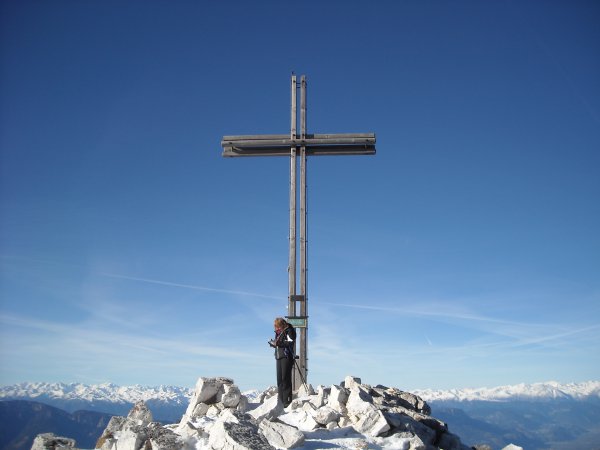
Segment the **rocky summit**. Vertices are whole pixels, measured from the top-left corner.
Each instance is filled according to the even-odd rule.
[[[360,378],[348,376],[338,385],[301,388],[296,397],[286,409],[278,400],[276,389],[271,388],[258,398],[258,403],[250,403],[230,378],[199,378],[187,410],[178,424],[164,425],[154,421],[151,413],[143,401],[137,402],[126,417],[113,416],[96,445],[97,450],[257,450],[301,448],[311,440],[323,441],[324,448],[350,448],[334,442],[352,439],[352,448],[370,448],[370,442],[378,448],[406,450],[468,450],[459,437],[451,433],[445,423],[431,416],[431,408],[419,396],[394,388],[362,384]],[[36,449],[51,448],[54,441],[38,442]],[[321,448],[311,442],[310,449]]]

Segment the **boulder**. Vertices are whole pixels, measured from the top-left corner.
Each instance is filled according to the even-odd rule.
[[[111,449],[116,441],[116,434],[122,427],[127,418],[120,416],[112,416],[107,425],[107,426],[98,440],[95,447],[96,449],[107,450]]]
[[[341,415],[339,412],[328,406],[324,406],[314,411],[312,415],[314,419],[318,424],[322,425],[326,425],[331,422],[337,422]]]
[[[308,432],[313,431],[320,427],[319,423],[316,422],[311,413],[303,409],[299,409],[279,416],[279,420],[304,432]]]
[[[195,389],[187,409],[179,424],[180,429],[186,428],[188,422],[192,422],[196,419],[210,414],[212,417],[216,417],[223,408],[236,408],[239,404],[241,396],[238,386],[234,386],[232,379],[224,377],[200,377],[197,381]],[[215,406],[220,411],[211,410],[211,406]]]
[[[347,388],[345,389],[350,389],[361,385],[361,378],[352,376],[346,376],[343,382],[341,383],[343,387]]]
[[[219,402],[226,408],[236,408],[240,401],[241,393],[238,387],[232,384],[230,385],[223,385],[223,391],[218,397]]]
[[[311,397],[306,396],[304,397],[296,398],[292,400],[292,401],[288,407],[284,408],[288,411],[292,411],[298,409],[304,409],[308,403],[310,405],[309,407],[313,409],[316,409],[314,405],[311,402],[312,395]]]
[[[365,433],[375,437],[380,435],[390,430],[390,426],[387,422],[383,414],[373,403],[373,398],[363,386],[354,383],[350,389],[350,394],[347,401],[346,406],[348,413],[348,417],[353,424],[353,428],[360,433]],[[348,376],[344,383],[348,383]]]
[[[383,408],[400,406],[427,415],[431,414],[431,410],[428,404],[418,396],[395,388],[388,388],[384,386],[378,386],[369,390],[370,395],[373,397],[375,404]]]
[[[355,415],[360,414],[363,410],[369,406],[373,406],[373,399],[366,389],[359,385],[353,386],[350,390],[348,398],[345,405],[348,411],[348,415]]]
[[[281,422],[277,422],[268,420],[264,420],[259,424],[259,429],[262,434],[273,447],[288,449],[300,446],[305,442],[305,438],[304,434],[294,427]]]
[[[423,424],[404,414],[396,413],[384,412],[384,416],[392,428],[393,433],[408,433],[414,436],[418,436],[425,445],[434,443],[437,436],[436,431]]]
[[[259,422],[266,418],[271,419],[277,417],[283,412],[283,404],[279,400],[278,396],[273,396],[256,408],[248,413],[252,417],[258,422]]]
[[[434,430],[436,433],[441,434],[447,432],[448,430],[447,424],[431,416],[427,415],[399,406],[400,407],[386,408],[386,414],[390,414],[392,416],[396,414],[403,415],[407,416],[424,425]]]
[[[349,391],[343,387],[335,385],[332,385],[330,389],[329,394],[327,400],[327,405],[341,413],[345,413],[346,407],[345,406],[349,396]]]
[[[192,418],[205,416],[208,412],[211,406],[212,405],[205,404],[207,403],[199,402],[195,407],[191,415]]]
[[[375,437],[379,436],[391,429],[382,412],[374,408],[363,414],[359,420],[353,423],[353,427],[357,432],[369,435]]]
[[[115,444],[114,449],[123,450],[139,450],[145,443],[148,436],[145,427],[140,425],[134,425],[134,426],[121,430],[118,434],[118,438]]]
[[[321,385],[317,387],[316,395],[311,395],[309,401],[317,408],[323,407],[326,402],[329,394],[330,389]]]
[[[211,429],[208,445],[213,450],[274,450],[274,447],[269,444],[265,437],[259,434],[257,426],[243,416],[241,412],[235,411],[224,415],[225,417],[218,420]]]
[[[160,425],[161,424],[155,422],[149,425],[147,432],[147,442],[150,442],[152,450],[181,450],[184,446],[184,442],[182,438],[173,431]]]
[[[409,432],[401,432],[397,433],[394,433],[394,437],[402,441],[402,450],[423,450],[438,449],[435,447],[429,446],[423,442],[421,438]]]
[[[247,397],[241,394],[239,402],[236,408],[238,411],[243,412],[247,411],[249,407],[249,401]]]
[[[34,440],[32,445],[31,450],[42,450],[75,449],[76,441],[69,438],[56,436],[52,433],[44,433],[36,436]]]
[[[127,419],[128,420],[138,425],[144,425],[148,424],[153,421],[153,417],[151,412],[148,408],[144,401],[137,401],[134,405],[128,414]]]
[[[214,419],[218,418],[221,413],[225,410],[226,410],[221,403],[218,403],[210,405],[206,413],[206,416]]]
[[[348,417],[344,415],[343,417],[342,415],[338,421],[338,427],[341,428],[349,427],[353,424],[352,423]]]
[[[262,403],[267,399],[273,396],[277,396],[278,392],[278,390],[276,386],[271,386],[268,388],[259,395],[258,400],[259,403]]]
[[[129,412],[127,417],[113,416],[96,444],[96,449],[107,450],[116,450],[117,446],[119,450],[139,450],[146,442],[148,435],[147,430],[147,426],[151,423],[152,415],[143,401],[140,401],[135,404]]]

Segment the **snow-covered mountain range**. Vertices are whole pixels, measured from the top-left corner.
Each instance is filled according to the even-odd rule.
[[[193,390],[188,388],[169,386],[150,387],[137,385],[131,386],[120,386],[109,383],[90,385],[75,383],[24,382],[18,384],[0,387],[0,400],[10,399],[47,400],[81,400],[93,403],[123,403],[132,404],[140,400],[148,401],[152,400],[167,404],[187,405],[192,394]],[[594,397],[600,398],[600,381],[587,381],[589,382],[563,384],[555,382],[524,384],[487,388],[440,390],[414,390],[413,393],[430,402],[441,401],[505,401],[526,400],[531,401],[553,399],[578,400]]]
[[[23,382],[18,384],[0,387],[0,399],[27,399],[31,400],[40,399],[84,400],[89,402],[134,403],[140,400],[146,401],[153,400],[169,403],[187,405],[192,394],[192,389],[173,386],[166,386],[150,387],[137,385],[131,386],[120,386],[110,383],[106,383],[95,385],[89,385],[78,383]]]
[[[457,402],[470,401],[512,401],[525,400],[529,401],[542,400],[580,400],[592,397],[600,398],[600,381],[587,381],[589,382],[563,384],[556,382],[549,382],[529,384],[521,384],[488,388],[440,390],[414,390],[414,394],[418,395],[428,402],[443,401],[453,401]]]

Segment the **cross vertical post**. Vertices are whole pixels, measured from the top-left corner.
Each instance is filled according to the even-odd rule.
[[[307,378],[308,327],[307,288],[307,204],[306,198],[307,184],[307,156],[326,155],[372,155],[376,153],[375,146],[376,139],[374,133],[345,134],[307,134],[306,76],[302,75],[300,81],[300,125],[298,133],[298,122],[297,99],[298,81],[296,75],[292,74],[291,81],[291,116],[289,135],[255,135],[223,136],[221,143],[224,157],[255,156],[286,156],[290,157],[289,234],[288,288],[288,322],[300,331],[297,339],[298,351],[298,364],[294,366],[293,388],[296,392]],[[297,283],[297,249],[298,245],[297,228],[298,214],[300,223],[299,255],[300,271],[299,283]],[[300,159],[300,171],[299,178],[297,163]],[[297,197],[299,193],[300,200],[298,213]],[[300,185],[298,190],[298,177]]]
[[[306,379],[308,370],[307,364],[308,358],[307,336],[308,320],[307,301],[308,303],[307,288],[307,233],[306,184],[307,170],[306,146],[301,144],[300,149],[300,299],[300,312],[299,316],[305,318],[305,322],[306,326],[299,329],[300,333],[299,344],[299,364],[296,368],[297,373],[294,381],[297,387],[301,386],[301,379]],[[301,81],[301,98],[300,121],[300,139],[303,143],[306,138],[306,77],[302,74]],[[299,374],[300,380],[297,379]]]
[[[296,243],[297,219],[296,215],[297,185],[296,177],[297,173],[297,150],[295,145],[290,145],[290,205],[289,209],[290,219],[289,246],[288,283],[288,316],[296,316],[296,303],[294,299],[296,294],[296,266],[297,258],[296,251],[297,245]],[[290,138],[292,142],[296,140],[297,126],[297,109],[296,105],[297,93],[297,82],[296,75],[292,75],[291,80],[291,127]]]

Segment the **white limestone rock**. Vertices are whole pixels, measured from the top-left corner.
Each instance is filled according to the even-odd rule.
[[[34,440],[32,445],[31,450],[48,450],[63,449],[65,450],[70,449],[75,450],[76,446],[76,441],[73,439],[62,437],[57,436],[52,433],[45,433],[41,434],[38,434]]]
[[[273,396],[267,400],[255,409],[247,413],[254,418],[258,422],[259,422],[266,418],[271,419],[279,416],[283,411],[283,404],[279,400],[278,396]]]
[[[148,442],[150,443],[152,450],[180,450],[186,445],[183,438],[168,428],[162,426],[158,423],[155,422],[148,425],[146,447]]]
[[[292,401],[285,410],[287,411],[291,411],[299,409],[306,409],[308,403],[310,408],[315,409],[314,405],[312,405],[311,401],[311,397],[305,397],[307,396],[304,397],[296,398],[292,400]]]
[[[300,409],[282,415],[278,417],[279,420],[298,429],[303,432],[310,432],[320,428],[320,424],[316,422],[311,413],[304,410]]]
[[[247,411],[249,407],[249,401],[247,397],[241,394],[239,402],[236,408],[238,411],[243,412]]]
[[[147,435],[145,428],[142,426],[138,425],[122,430],[118,433],[118,438],[117,442],[115,446],[119,450],[139,450],[143,445],[146,441]]]
[[[214,419],[218,418],[225,409],[222,404],[218,403],[215,403],[217,404],[210,405],[206,413],[206,416]]]
[[[146,425],[153,421],[153,417],[151,412],[148,408],[144,401],[137,401],[129,412],[127,418],[127,420],[137,425]]]
[[[407,416],[424,425],[430,428],[436,432],[440,434],[448,432],[448,428],[447,424],[431,416],[427,415],[402,407],[394,407],[392,408],[387,408],[386,414],[387,412],[391,415],[398,414]]]
[[[310,400],[309,401],[317,408],[324,406],[327,400],[330,390],[329,388],[325,388],[324,386],[320,385],[317,388],[316,394],[310,396]]]
[[[274,447],[270,445],[266,439],[258,432],[258,428],[251,422],[244,418],[242,414],[236,411],[227,410],[226,417],[220,418],[211,429],[208,445],[213,450],[274,450]]]
[[[420,397],[410,393],[402,391],[396,388],[390,388],[379,385],[373,388],[370,388],[369,392],[372,396],[375,404],[383,408],[394,407],[401,406],[415,411],[427,415],[431,414],[431,410],[428,404]]]
[[[123,427],[124,423],[127,419],[121,416],[113,416],[109,421],[105,429],[100,437],[97,442],[95,448],[103,450],[111,450],[116,442],[116,433]]]
[[[425,446],[426,445],[433,444],[437,436],[435,430],[434,430],[423,424],[404,414],[389,412],[383,412],[384,416],[393,429],[394,434],[399,433],[408,433],[411,435],[418,436]]]
[[[337,422],[341,416],[339,412],[328,406],[324,406],[314,411],[312,415],[315,421],[319,424],[324,426],[332,422],[337,423]]]
[[[354,387],[360,386],[361,384],[361,378],[352,376],[346,376],[343,382],[344,387],[347,389],[351,389]]]
[[[347,406],[345,406],[349,396],[349,391],[343,387],[332,385],[330,389],[329,394],[327,400],[327,405],[341,413],[344,414]]]
[[[211,406],[212,405],[205,404],[207,403],[199,402],[195,407],[191,415],[191,417],[201,417],[206,416],[208,412]]]
[[[429,446],[423,442],[421,438],[409,432],[401,432],[399,433],[395,433],[394,437],[399,440],[403,440],[403,445],[402,450],[424,450],[437,449],[437,447]]]
[[[352,421],[353,416],[358,416],[364,412],[368,410],[373,409],[373,400],[371,396],[366,389],[359,385],[354,385],[351,389],[347,400],[345,405],[347,410],[348,416]]]
[[[307,412],[308,414],[313,415],[317,408],[309,401],[308,400],[304,402],[303,402],[301,408],[294,408],[296,409],[300,409]]]
[[[259,426],[259,430],[271,445],[277,448],[281,448],[288,449],[298,447],[304,444],[305,440],[304,434],[296,428],[287,424],[280,422],[275,422],[267,420],[263,420]]]
[[[347,416],[341,416],[339,420],[338,421],[338,427],[341,428],[349,427],[353,424]]]
[[[197,381],[194,392],[187,409],[180,422],[180,429],[186,428],[188,422],[193,422],[194,419],[208,413],[208,409],[203,404],[210,406],[218,403],[225,393],[225,386],[229,386],[233,385],[233,380],[225,377],[200,377]]]
[[[232,384],[231,385],[225,384],[223,387],[222,393],[217,397],[219,402],[226,408],[236,408],[240,401],[241,393],[238,387]]]
[[[390,430],[390,427],[381,411],[374,406],[372,398],[364,387],[354,384],[350,390],[350,394],[346,406],[348,413],[348,418],[352,421],[354,429],[358,432],[368,434],[374,437],[378,436]],[[349,377],[346,378],[345,382],[347,382]]]
[[[225,377],[218,377],[210,378],[200,377],[196,384],[193,401],[195,397],[196,402],[203,402],[208,404],[212,404],[218,402],[219,393],[224,391],[224,385],[233,385],[233,380]]]
[[[268,388],[259,395],[258,400],[259,403],[262,403],[273,396],[277,396],[278,392],[278,390],[276,386],[271,386]]]
[[[360,433],[367,434],[374,437],[380,436],[390,430],[390,427],[385,418],[382,412],[374,408],[371,410],[366,412],[358,421],[353,424],[353,428]]]

